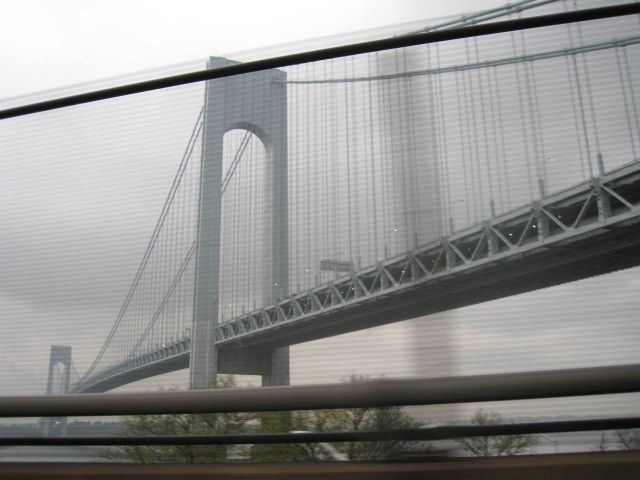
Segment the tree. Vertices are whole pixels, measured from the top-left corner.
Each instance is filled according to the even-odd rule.
[[[615,433],[619,446],[627,450],[636,450],[640,449],[640,430],[617,430]]]
[[[335,428],[348,431],[379,431],[417,427],[421,425],[413,419],[400,407],[358,408],[343,409],[336,412],[336,417],[334,421]],[[408,447],[409,442],[400,440],[393,441],[363,442],[354,442],[335,444],[336,448],[347,456],[349,460],[360,461],[382,460],[391,457]]]
[[[351,408],[328,411],[312,411],[312,423],[315,431],[349,431],[353,432],[368,431],[380,431],[419,427],[420,423],[416,421],[399,406],[391,407]],[[393,456],[408,448],[410,442],[399,440],[391,441],[365,442],[351,442],[332,445],[338,452],[344,454],[350,461],[363,461],[382,460]],[[352,383],[370,381],[368,376],[353,375],[344,380]],[[428,448],[421,442],[421,450]]]
[[[127,435],[176,435],[180,436],[197,435],[234,434],[246,432],[248,427],[248,423],[255,419],[255,414],[247,413],[220,413],[216,414],[181,414],[159,415],[138,415],[126,417],[123,423],[122,434]],[[126,446],[118,453],[106,454],[111,458],[127,459],[140,463],[155,463],[160,462],[183,463],[196,463],[222,461],[226,459],[226,445],[144,445],[142,446]],[[222,388],[236,387],[234,376],[221,376],[218,380],[218,386]]]
[[[600,441],[598,445],[594,450],[594,451],[605,452],[609,447],[607,438],[606,433],[602,432],[600,437]]]
[[[126,435],[175,435],[180,436],[246,433],[250,432],[269,433],[304,431],[319,432],[344,431],[369,431],[407,428],[419,426],[400,406],[379,408],[358,408],[280,412],[199,414],[145,415],[130,416],[124,419],[122,433]],[[250,452],[253,461],[305,461],[334,460],[338,456],[345,456],[350,460],[382,460],[406,448],[408,441],[388,441],[384,442],[359,442],[328,444],[268,444],[254,445]],[[140,463],[170,462],[175,463],[191,463],[225,461],[227,457],[227,448],[223,445],[166,445],[156,446],[145,445],[141,446],[126,446],[116,454],[108,453],[109,458],[125,459]],[[237,386],[233,376],[220,376],[218,382],[219,388],[229,388]],[[368,380],[366,377],[353,376],[347,380],[353,382]]]
[[[257,429],[258,433],[299,432],[305,432],[309,431],[322,432],[331,430],[334,423],[328,419],[333,415],[333,411],[320,411],[271,412],[263,412],[256,414],[259,421]],[[328,450],[318,443],[312,444],[298,443],[294,444],[272,444],[254,445],[251,455],[253,461],[292,461],[296,462],[326,460],[332,459],[331,455]]]
[[[378,431],[417,427],[419,423],[414,420],[400,407],[384,407],[380,408],[353,408],[329,410],[319,410],[288,412],[264,412],[257,415],[260,420],[259,432],[264,433],[302,431],[319,432],[346,431],[356,432],[365,431]],[[406,448],[409,442],[398,440],[380,442],[353,442],[322,444],[256,445],[252,451],[252,459],[259,461],[302,461],[335,460],[337,455],[345,457],[349,460],[358,461],[382,460],[391,457]],[[355,378],[350,381],[361,381]]]
[[[538,439],[534,436],[530,435],[499,435],[497,436],[474,437],[461,438],[454,440],[462,445],[464,449],[476,456],[480,457],[501,456],[515,455],[523,453],[538,443]],[[494,412],[488,412],[482,409],[478,409],[470,421],[474,425],[497,425],[505,422],[502,416]]]

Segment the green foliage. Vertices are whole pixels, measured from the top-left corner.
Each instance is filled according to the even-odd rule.
[[[349,431],[377,431],[419,427],[419,423],[415,421],[400,407],[384,407],[380,408],[359,408],[343,409],[336,412],[335,424],[338,428]],[[337,444],[334,446],[351,460],[364,461],[383,460],[401,451],[407,447],[408,442],[402,441],[388,441],[384,442],[353,442]]]
[[[161,415],[141,415],[126,417],[123,423],[122,435],[178,435],[182,436],[197,435],[234,434],[246,432],[248,423],[255,418],[255,414],[239,413],[222,413],[218,414],[183,414]],[[224,461],[226,457],[226,445],[164,445],[156,446],[124,446],[118,457],[141,463],[156,463],[160,462],[181,463],[195,463]],[[219,388],[230,388],[236,386],[234,376],[220,376],[218,383]]]
[[[259,420],[258,433],[264,433],[321,431],[327,431],[327,425],[322,421],[325,411],[297,411],[295,412],[262,412],[257,415]],[[276,444],[254,445],[251,456],[253,461],[292,461],[296,462],[326,460],[332,459],[324,447],[318,444]]]
[[[258,415],[260,422],[259,431],[263,433],[301,431],[323,432],[340,431],[350,431],[354,432],[399,429],[420,426],[400,407],[386,407],[382,408],[357,408],[287,412],[265,412]],[[339,457],[357,461],[368,461],[385,459],[406,448],[408,442],[400,441],[388,441],[384,442],[352,442],[325,444],[256,445],[252,452],[252,459],[258,461],[302,461],[335,460]],[[349,381],[363,381],[365,378],[353,377]]]
[[[349,431],[354,432],[387,430],[418,427],[419,423],[414,420],[400,407],[384,407],[382,408],[354,408],[286,413],[270,413],[261,419],[261,431],[266,433],[276,431],[312,431],[316,432]],[[406,448],[409,443],[402,441],[388,441],[384,442],[350,442],[330,444],[298,445],[263,447],[257,450],[267,450],[273,455],[259,458],[261,460],[299,461],[304,460],[334,460],[340,457],[355,461],[368,461],[385,459]],[[369,381],[368,377],[354,375],[345,380],[351,382]],[[279,415],[280,424],[273,423],[273,415]]]
[[[295,432],[366,431],[398,429],[420,426],[401,407],[386,407],[382,408],[358,408],[285,412],[152,415],[142,415],[127,417],[124,421],[122,435],[200,435],[233,434],[253,432],[262,433]],[[396,441],[382,442],[360,442],[327,444],[276,444],[254,445],[251,451],[252,461],[291,461],[295,462],[329,460],[344,458],[351,460],[382,460],[405,448],[408,442]],[[116,457],[140,463],[156,463],[160,462],[183,463],[218,462],[227,460],[227,447],[199,445],[188,446],[172,445],[152,446],[125,446]],[[218,388],[229,388],[237,386],[233,376],[219,376]],[[365,377],[354,377],[348,381],[366,381]],[[114,458],[114,454],[108,454],[109,458]]]
[[[462,445],[465,450],[478,457],[503,456],[514,455],[523,453],[538,443],[538,439],[534,436],[530,435],[498,435],[496,436],[459,438],[455,440]],[[495,412],[488,412],[482,409],[478,409],[472,418],[471,423],[475,425],[495,425],[504,423],[503,417]]]

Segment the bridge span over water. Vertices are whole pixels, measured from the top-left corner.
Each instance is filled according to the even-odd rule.
[[[263,375],[267,352],[277,348],[448,310],[640,265],[640,160],[628,165],[529,205],[484,222],[406,253],[344,276],[319,287],[295,294],[274,304],[221,323],[217,326],[215,343],[219,348],[219,372]],[[185,337],[158,349],[131,358],[76,387],[78,392],[94,392],[105,391],[149,376],[189,367],[191,338]]]
[[[301,343],[463,307],[640,265],[640,92],[633,78],[640,78],[640,33],[634,19],[624,17],[408,47],[285,67],[201,82],[194,125],[151,239],[106,339],[85,374],[65,392],[101,392],[158,374],[189,367],[192,388],[214,387],[217,373],[261,375],[265,385],[289,384],[289,346]],[[470,24],[467,17],[428,27],[433,30]],[[509,5],[486,18],[478,13],[477,22],[515,14]],[[209,58],[208,69],[238,64],[224,58]],[[554,7],[555,2],[519,2],[523,5]]]

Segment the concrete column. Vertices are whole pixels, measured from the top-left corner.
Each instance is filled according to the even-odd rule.
[[[262,375],[262,386],[278,386],[287,385],[290,383],[289,370],[289,347],[281,347],[273,350],[267,355],[271,358],[268,358],[267,373]]]
[[[270,184],[263,187],[271,189],[272,210],[271,241],[271,280],[265,291],[271,291],[274,298],[288,296],[288,206],[287,177],[287,108],[286,73],[278,70],[271,70],[207,81],[205,96],[204,126],[199,209],[198,246],[196,261],[196,279],[190,372],[191,388],[215,388],[218,362],[214,333],[218,320],[218,305],[220,278],[221,206],[221,192],[224,134],[233,129],[245,129],[256,135],[265,145]],[[274,354],[278,360],[271,362],[278,374],[269,377],[288,382],[288,347],[283,347]],[[217,68],[235,63],[227,59],[211,57],[207,68]]]

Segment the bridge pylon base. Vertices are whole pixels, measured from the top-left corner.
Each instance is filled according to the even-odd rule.
[[[289,385],[290,381],[290,369],[289,346],[274,348],[257,348],[237,350],[231,349],[218,348],[216,353],[217,361],[217,369],[214,375],[221,374],[262,376],[262,386],[278,386]],[[213,384],[215,387],[215,380]]]
[[[273,350],[267,354],[267,373],[262,375],[262,386],[276,386],[289,385],[290,381],[290,368],[289,347],[281,347]]]

